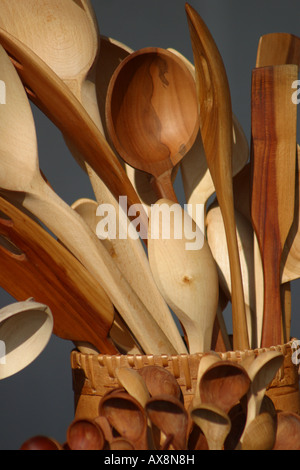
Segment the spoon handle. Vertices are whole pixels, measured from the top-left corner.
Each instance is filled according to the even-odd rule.
[[[174,348],[127,282],[111,258],[109,254],[97,237],[78,214],[74,211],[46,184],[41,177],[34,180],[31,192],[26,194],[22,201],[23,207],[31,212],[46,225],[69,250],[79,259],[101,284],[130,330],[138,340],[146,354],[172,354],[176,353]]]
[[[179,203],[173,187],[172,176],[172,169],[169,169],[164,173],[160,175],[157,177],[152,177],[150,182],[151,182],[152,187],[156,194],[159,200],[160,199],[167,199],[175,203]]]

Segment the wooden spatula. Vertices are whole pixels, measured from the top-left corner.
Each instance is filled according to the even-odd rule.
[[[100,352],[114,354],[119,352],[109,337],[109,333],[114,322],[114,311],[113,306],[106,293],[77,259],[35,221],[2,197],[0,197],[0,258],[1,262],[0,279],[0,285],[4,289],[18,301],[23,301],[30,297],[49,306],[52,312],[54,322],[53,333],[62,338],[76,342],[86,342],[95,347]]]
[[[256,63],[256,67],[269,66],[288,64],[299,64],[300,60],[300,37],[287,33],[269,33],[261,36],[258,46]]]
[[[222,58],[208,28],[200,16],[190,5],[186,3],[186,9],[195,63],[197,91],[200,108],[200,129],[207,162],[213,181],[224,221],[230,264],[232,291],[232,316],[234,349],[248,349],[249,345],[240,262],[238,248],[234,215],[234,209],[232,179],[232,150],[233,144],[231,96],[226,72]]]
[[[261,347],[268,347],[280,344],[282,337],[282,311],[280,291],[280,267],[283,248],[293,221],[294,214],[296,157],[296,136],[297,108],[292,99],[292,83],[298,78],[298,67],[294,65],[282,65],[271,67],[260,67],[253,70],[252,77],[251,123],[252,129],[252,178],[251,217],[261,254],[264,276],[264,311]]]

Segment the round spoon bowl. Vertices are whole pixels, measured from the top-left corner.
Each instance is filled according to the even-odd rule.
[[[25,368],[30,364],[42,353],[49,341],[53,331],[53,318],[50,309],[45,305],[30,301],[18,302],[0,310],[0,337],[2,348],[0,360],[0,380],[12,376]]]
[[[21,0],[10,1],[4,0],[1,3],[1,11],[0,26],[4,29],[23,42],[51,67],[54,72],[64,80],[72,80],[79,75],[88,71],[94,61],[97,49],[98,39],[97,31],[91,27],[91,21],[85,9],[78,2],[71,0],[29,0],[25,2]]]
[[[191,73],[180,59],[174,54],[167,50],[159,48],[145,48],[131,54],[122,61],[115,71],[110,81],[107,93],[106,108],[106,117],[108,132],[118,153],[129,165],[152,175],[157,179],[166,172],[170,174],[174,166],[176,166],[191,147],[195,140],[199,129],[197,99],[195,82]]]

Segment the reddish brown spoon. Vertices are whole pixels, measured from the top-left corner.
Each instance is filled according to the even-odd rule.
[[[197,100],[195,82],[192,75],[183,62],[174,54],[167,50],[159,48],[145,48],[131,54],[122,61],[113,74],[107,91],[106,110],[107,128],[111,139],[117,151],[124,161],[133,167],[153,175],[152,183],[158,198],[164,198],[177,202],[171,179],[172,170],[176,166],[191,147],[196,138],[199,126]]]

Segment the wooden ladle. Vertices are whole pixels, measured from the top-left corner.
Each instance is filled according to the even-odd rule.
[[[1,347],[0,370],[0,379],[4,379],[13,375],[24,369],[36,359],[40,355],[47,345],[51,337],[53,330],[53,317],[51,311],[48,306],[34,301],[33,299],[28,299],[27,301],[14,303],[5,307],[0,310],[0,341]]]
[[[190,5],[186,3],[186,9],[195,63],[197,90],[200,109],[200,130],[208,166],[215,188],[218,201],[221,208],[226,234],[230,264],[232,291],[232,316],[234,349],[249,349],[249,344],[240,262],[237,241],[234,214],[234,208],[232,178],[232,150],[233,144],[231,99],[229,86],[226,72],[221,55],[210,32],[200,16]]]
[[[106,250],[99,242],[97,237],[79,215],[74,211],[50,188],[41,175],[39,166],[35,128],[32,114],[26,94],[16,71],[4,49],[0,47],[0,61],[3,72],[2,77],[6,82],[7,105],[0,107],[1,158],[0,162],[1,170],[0,187],[7,191],[8,197],[12,198],[46,225],[56,236],[86,267],[104,288],[120,314],[134,335],[149,345],[143,344],[149,353],[153,353],[154,349],[166,353],[166,348],[174,352],[176,351],[123,277]],[[133,319],[134,312],[138,315],[140,324]],[[142,335],[135,329],[142,323]],[[161,336],[160,340],[156,341],[156,335]],[[149,321],[149,328],[144,325]],[[141,319],[144,311],[145,319]],[[14,152],[17,146],[19,152]]]
[[[235,362],[227,360],[221,360],[210,365],[202,375],[199,386],[200,397],[201,403],[206,403],[215,405],[226,413],[229,413],[230,409],[238,403],[248,392],[250,385],[250,378],[245,368]]]
[[[204,236],[192,218],[183,210],[179,204],[174,204],[168,200],[161,199],[156,203],[155,208],[151,213],[149,224],[148,251],[150,266],[156,282],[160,291],[170,307],[184,327],[188,340],[190,354],[209,351],[211,349],[212,333],[218,304],[219,290],[218,275],[216,265]],[[191,239],[195,240],[190,245]]]
[[[107,129],[115,148],[124,161],[133,167],[153,175],[152,180],[158,199],[163,197],[177,202],[171,179],[172,170],[180,161],[193,144],[199,130],[198,117],[198,111],[195,82],[190,72],[182,61],[174,54],[167,50],[159,48],[145,48],[131,54],[122,61],[113,74],[107,91],[106,110]]]

